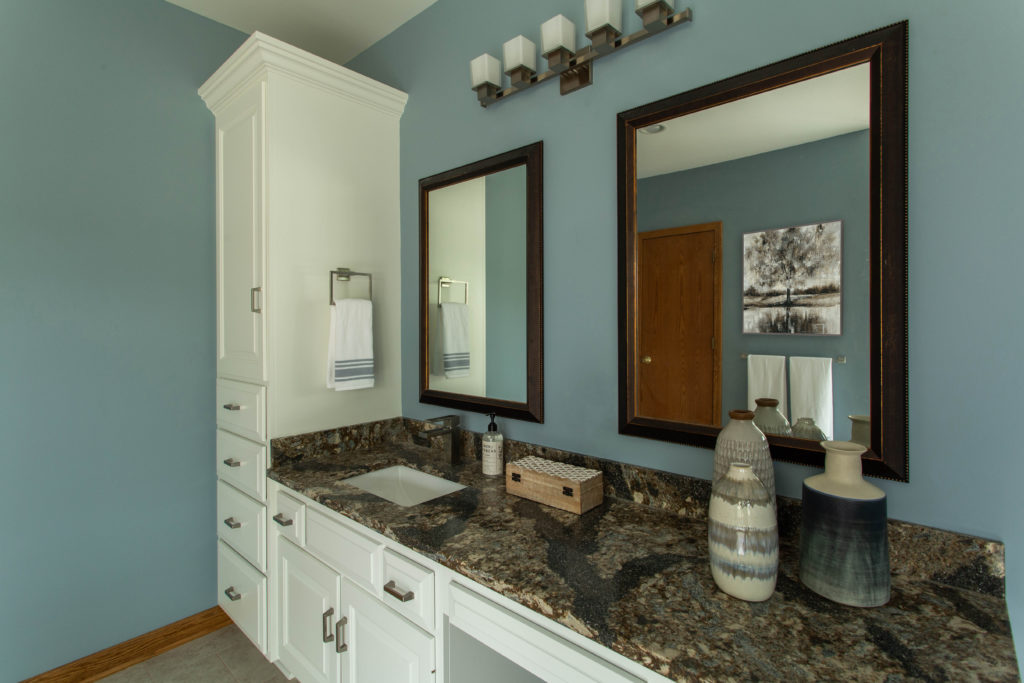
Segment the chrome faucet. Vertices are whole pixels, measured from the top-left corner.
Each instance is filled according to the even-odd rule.
[[[427,429],[417,432],[413,437],[413,441],[419,445],[428,447],[432,445],[432,437],[445,436],[445,442],[448,451],[450,464],[454,465],[458,463],[461,455],[460,417],[456,415],[447,415],[425,420],[428,424],[441,425],[432,429]]]

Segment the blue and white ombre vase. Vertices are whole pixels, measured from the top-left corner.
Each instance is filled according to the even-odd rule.
[[[757,602],[768,600],[774,592],[778,573],[779,549],[779,537],[774,500],[748,463],[731,463],[725,474],[713,483],[709,512],[709,529],[708,533],[711,573],[718,587],[728,594],[746,601]]]
[[[822,441],[825,451],[825,473],[806,478],[803,483],[802,521],[800,549],[800,580],[810,589],[835,602],[856,607],[873,607],[883,605],[890,600],[890,563],[887,530],[887,507],[885,491],[863,480],[861,455],[866,449],[862,444],[846,441]]]

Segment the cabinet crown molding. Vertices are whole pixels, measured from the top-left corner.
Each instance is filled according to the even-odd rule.
[[[403,92],[260,32],[256,30],[197,91],[210,110],[216,113],[252,80],[274,72],[283,73],[329,91],[339,96],[371,107],[382,113],[399,118],[403,112],[409,95]]]

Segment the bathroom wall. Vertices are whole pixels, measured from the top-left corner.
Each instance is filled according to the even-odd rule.
[[[244,35],[160,0],[4,0],[0,13],[0,287],[0,515],[3,522],[0,579],[0,682],[17,681],[216,605],[216,560],[214,447],[214,198],[213,119],[195,91],[244,39]]]
[[[417,401],[417,179],[542,139],[545,145],[545,424],[501,421],[508,437],[706,478],[711,476],[711,451],[617,434],[616,185],[615,116],[618,112],[905,19],[910,19],[909,154],[910,484],[877,481],[888,492],[891,517],[1006,541],[1008,602],[1018,634],[1024,630],[1024,538],[1016,503],[1024,466],[1014,421],[1004,416],[1019,404],[1024,368],[1019,357],[1024,320],[1019,313],[1019,259],[1024,250],[1024,206],[1019,199],[1024,151],[1019,117],[1024,105],[1024,51],[1024,5],[1017,0],[964,3],[951,0],[867,0],[855,3],[779,0],[769,8],[740,0],[691,0],[694,21],[594,64],[594,85],[562,97],[556,84],[544,84],[484,110],[470,89],[469,61],[485,51],[500,56],[502,42],[522,33],[539,43],[540,23],[561,12],[577,23],[577,38],[582,41],[583,3],[578,0],[523,0],[513,3],[473,0],[441,0],[347,65],[411,94],[402,127],[403,413],[420,419],[443,411]],[[791,464],[776,465],[778,492],[798,498],[801,480],[815,470]],[[484,430],[484,415],[467,415],[468,428]],[[629,14],[626,31],[638,28],[638,18]]]
[[[774,354],[790,356],[846,357],[846,364],[833,363],[833,379],[835,439],[850,438],[849,415],[869,413],[868,359],[869,273],[869,131],[860,131],[723,163],[642,179],[637,182],[637,221],[640,232],[718,221],[722,222],[722,418],[726,421],[729,409],[747,406],[746,362],[740,354]],[[800,225],[842,220],[842,332],[839,336],[742,334],[743,233]]]

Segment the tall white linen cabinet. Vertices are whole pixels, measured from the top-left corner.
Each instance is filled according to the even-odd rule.
[[[400,415],[399,121],[408,96],[401,92],[258,32],[253,34],[198,91],[216,119],[217,473],[218,588],[220,605],[265,654],[270,654],[273,596],[268,578],[267,479],[270,439]],[[331,270],[344,267],[373,276],[375,386],[371,389],[337,392],[326,388]],[[368,277],[332,284],[335,298],[366,298],[371,291]]]

